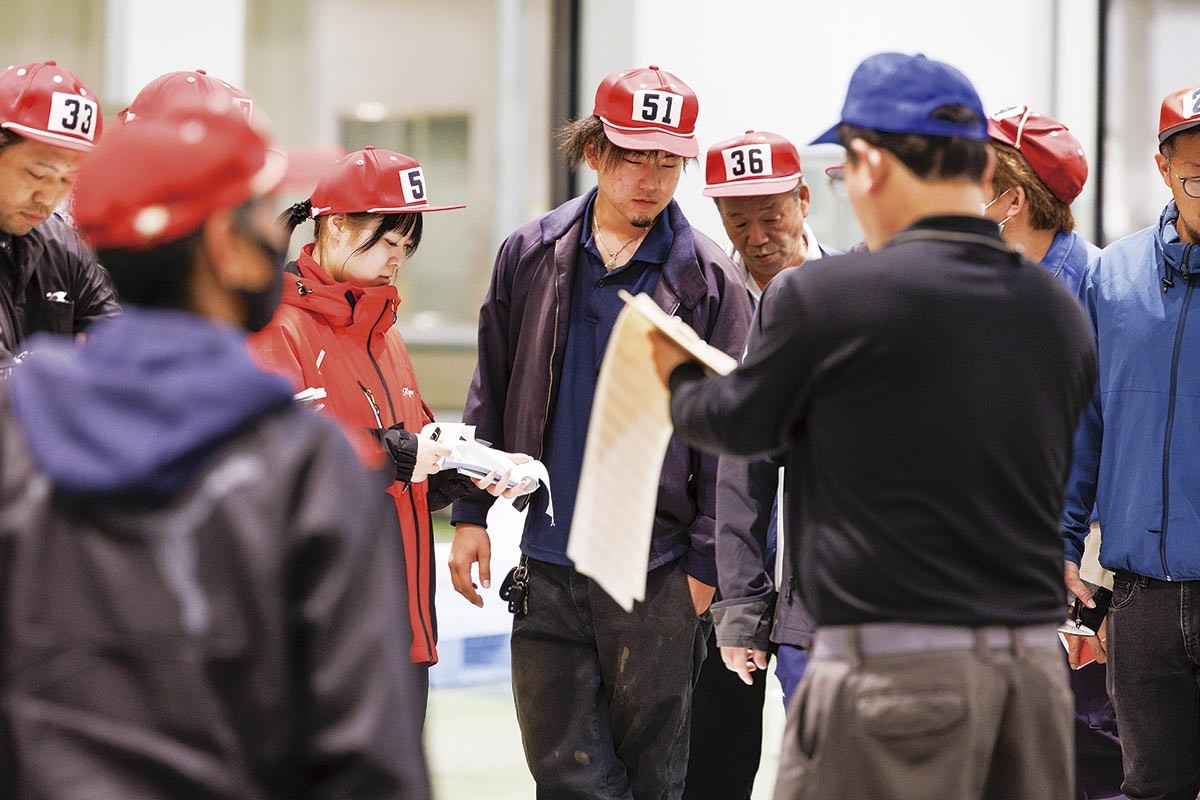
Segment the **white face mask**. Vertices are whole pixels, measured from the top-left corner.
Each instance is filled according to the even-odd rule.
[[[988,209],[1012,189],[1012,186],[997,195],[992,201],[982,205],[981,212],[985,217]],[[1003,231],[1007,222],[1013,218],[1015,214],[1006,217],[998,223],[1001,233]]]

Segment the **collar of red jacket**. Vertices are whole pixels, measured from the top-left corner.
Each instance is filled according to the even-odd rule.
[[[334,280],[312,257],[313,243],[304,246],[295,263],[300,274],[288,273],[282,303],[300,308],[322,319],[330,326],[361,337],[384,334],[395,322],[399,299],[397,289],[392,285],[365,288]]]

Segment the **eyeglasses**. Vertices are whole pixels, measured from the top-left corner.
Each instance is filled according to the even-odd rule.
[[[846,165],[842,164],[829,167],[825,169],[825,173],[828,179],[832,192],[839,201],[844,202],[849,202],[848,193],[845,182],[845,175]]]
[[[1174,170],[1169,159],[1166,159],[1170,171],[1174,174],[1176,179],[1182,184],[1184,193],[1190,197],[1200,199],[1200,176],[1184,177],[1179,176]]]

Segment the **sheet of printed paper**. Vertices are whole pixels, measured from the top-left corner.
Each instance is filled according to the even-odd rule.
[[[673,429],[669,409],[669,392],[655,369],[653,330],[665,331],[710,367],[726,373],[736,366],[736,360],[704,343],[686,324],[664,312],[645,294],[634,298],[622,292],[626,304],[614,326],[598,378],[567,552],[578,570],[592,578],[627,611],[644,598],[650,546],[662,464]]]

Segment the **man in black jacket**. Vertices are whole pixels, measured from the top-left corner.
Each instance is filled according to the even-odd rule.
[[[1062,614],[1062,543],[1056,536],[1075,427],[1096,379],[1095,350],[1086,319],[1072,295],[1043,269],[1005,247],[997,225],[979,216],[994,167],[982,104],[967,78],[947,64],[889,52],[866,59],[852,77],[840,124],[817,141],[840,141],[848,152],[843,179],[871,251],[781,274],[765,291],[742,364],[727,377],[708,379],[678,351],[662,346],[660,360],[673,388],[671,410],[679,434],[698,447],[738,454],[783,452],[789,555],[817,625],[811,663],[790,709],[775,798],[1062,798],[1072,794],[1072,707],[1056,625]]]
[[[114,314],[118,306],[107,274],[70,226],[55,210],[72,189],[80,159],[92,149],[102,129],[102,116],[95,95],[71,72],[50,61],[10,66],[0,74],[0,349],[15,356],[22,350],[25,338],[36,332],[80,334],[96,319]]]
[[[280,300],[285,241],[262,194],[282,176],[282,162],[236,104],[209,100],[173,108],[113,132],[84,167],[75,199],[78,223],[106,260],[128,305],[124,315],[98,323],[82,346],[41,335],[0,396],[0,795],[9,798],[429,798],[421,741],[421,689],[409,649],[404,568],[396,517],[383,489],[392,476],[370,475],[335,425],[295,405],[288,383],[255,368],[246,350],[243,331],[263,328]]]

